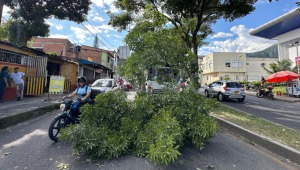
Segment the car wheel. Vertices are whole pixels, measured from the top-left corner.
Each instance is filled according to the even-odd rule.
[[[239,98],[238,101],[240,102],[242,102],[246,99],[244,98]]]
[[[224,95],[221,93],[219,93],[218,96],[218,100],[220,101],[224,101]]]
[[[209,93],[206,89],[205,94],[206,95],[204,96],[209,97]]]

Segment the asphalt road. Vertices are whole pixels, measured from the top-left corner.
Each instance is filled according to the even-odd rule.
[[[239,102],[236,100],[228,100],[221,103],[232,107],[233,107],[237,109],[257,116],[270,121],[286,126],[293,129],[300,130],[300,102],[291,103],[283,101],[273,100],[269,100],[261,98],[257,98],[256,96],[247,95],[245,100],[243,103]],[[200,93],[204,95],[204,89],[201,89]]]
[[[71,151],[71,145],[60,142],[56,143],[52,142],[48,137],[47,132],[48,126],[59,111],[55,111],[33,119],[29,121],[11,127],[0,131],[0,170],[27,169],[32,169],[55,170],[60,163],[67,164],[70,170],[96,169],[115,170],[145,170],[160,169],[177,170],[220,169],[224,170],[231,169],[244,169],[242,170],[263,169],[281,170],[288,169],[300,169],[300,167],[293,164],[264,150],[258,146],[254,146],[246,142],[242,139],[236,136],[226,133],[222,130],[212,139],[211,143],[207,144],[205,149],[200,151],[192,147],[186,147],[182,149],[182,154],[176,162],[168,166],[156,165],[147,159],[130,156],[123,156],[117,159],[109,160],[100,160],[92,163],[86,156],[77,155],[73,155]]]

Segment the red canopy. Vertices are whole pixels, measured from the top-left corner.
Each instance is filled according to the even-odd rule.
[[[272,83],[281,82],[285,82],[291,80],[300,78],[299,77],[299,75],[293,72],[289,71],[280,71],[278,72],[277,72],[269,76],[266,80],[268,82],[274,82]]]

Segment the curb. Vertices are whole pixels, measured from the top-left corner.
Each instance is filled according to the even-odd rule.
[[[29,111],[21,113],[16,115],[5,117],[0,119],[0,129],[3,129],[10,126],[30,119],[44,114],[48,112],[59,108],[60,103],[56,103],[48,106],[42,107],[40,107],[36,109]]]
[[[273,141],[268,138],[259,135],[242,127],[237,125],[218,117],[214,116],[213,116],[217,121],[220,126],[232,132],[236,133],[249,140],[263,147],[272,152],[289,160],[298,164],[300,164],[300,151],[294,149],[288,146],[282,144],[278,142]]]

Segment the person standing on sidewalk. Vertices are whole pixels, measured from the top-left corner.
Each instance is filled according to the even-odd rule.
[[[12,72],[10,76],[14,81],[16,87],[16,91],[17,101],[19,101],[23,99],[24,83],[23,79],[21,78],[26,75],[22,72],[19,72],[19,68],[17,67],[15,67],[14,70],[13,74]]]
[[[10,78],[8,72],[8,66],[4,66],[1,70],[0,77],[0,103],[4,102],[3,101],[3,98],[2,98],[4,94],[6,87],[8,87],[10,84]]]

